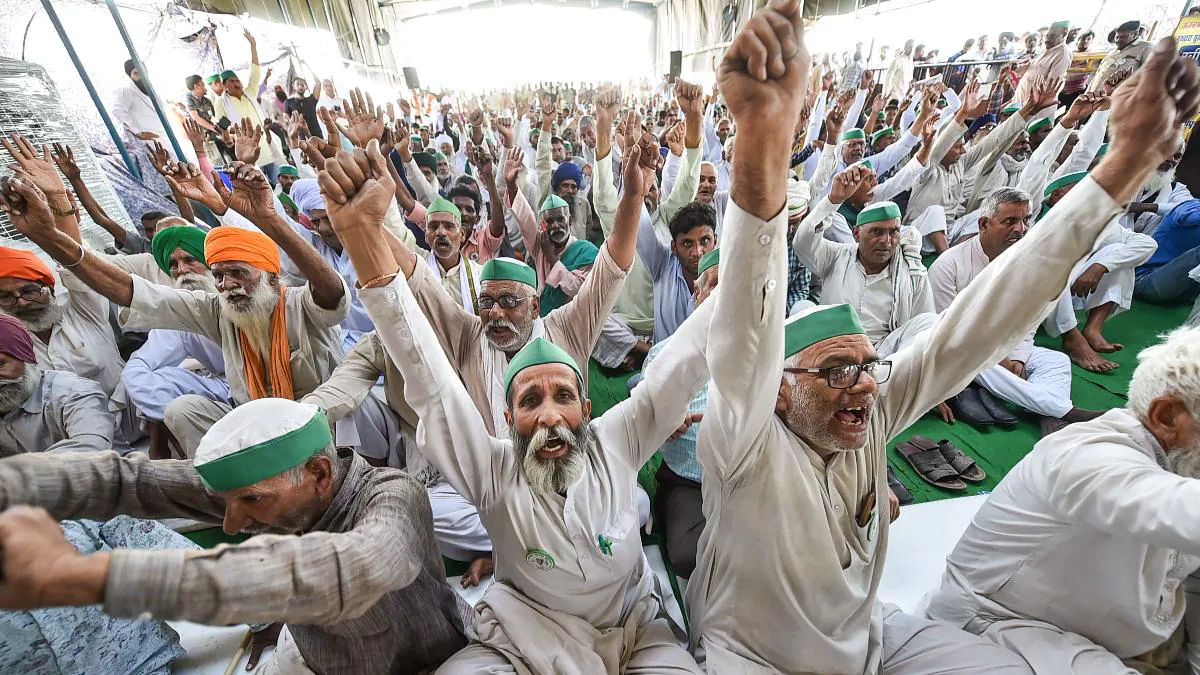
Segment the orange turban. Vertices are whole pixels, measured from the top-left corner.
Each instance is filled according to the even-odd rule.
[[[219,226],[211,230],[205,237],[204,256],[209,265],[222,262],[242,262],[271,273],[279,274],[281,267],[280,251],[272,239],[261,233],[230,226]]]
[[[51,287],[55,286],[55,279],[49,267],[32,252],[19,249],[0,247],[0,277],[9,277],[42,282]]]

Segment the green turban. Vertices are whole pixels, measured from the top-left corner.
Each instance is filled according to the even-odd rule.
[[[429,152],[418,152],[412,154],[412,157],[419,167],[427,168],[435,174],[437,171],[437,161],[433,154]]]
[[[495,257],[484,263],[480,277],[481,281],[495,280],[512,281],[524,284],[537,289],[537,280],[535,270],[522,261],[507,257]]]
[[[539,210],[540,214],[552,209],[563,208],[569,208],[569,207],[565,200],[554,194],[550,194],[544,201]]]
[[[1008,115],[1014,114],[1020,110],[1020,106],[1016,104],[1010,104],[1001,110],[1001,114]]]
[[[1050,27],[1052,29],[1056,28],[1060,28],[1064,30],[1069,30],[1070,26],[1070,21],[1058,21],[1051,24]]]
[[[890,200],[873,204],[862,210],[858,215],[856,221],[855,226],[861,226],[869,223],[881,221],[897,219],[901,218],[901,212],[898,206]]]
[[[511,360],[505,374],[504,387],[507,394],[516,375],[525,369],[533,366],[554,363],[559,363],[569,366],[581,380],[582,378],[580,368],[573,358],[563,349],[543,338],[535,338],[526,344]],[[587,393],[580,391],[581,397]]]
[[[223,81],[233,78],[237,78],[238,76],[235,71],[231,70],[225,70],[220,73],[219,77]]]
[[[297,168],[293,166],[289,165],[284,165],[278,168],[277,175],[285,175],[297,178],[299,177],[299,173]]]
[[[460,226],[462,223],[460,209],[452,202],[440,196],[439,195],[426,209],[427,216],[436,213],[447,213],[451,214]]]
[[[152,252],[155,260],[164,273],[170,274],[170,257],[177,248],[181,248],[196,259],[207,265],[204,254],[204,245],[206,233],[198,228],[190,226],[170,226],[157,231],[151,243]]]
[[[848,130],[841,135],[841,141],[860,140],[865,140],[866,138],[865,132],[860,128],[853,128]]]
[[[817,305],[804,310],[789,318],[784,324],[785,340],[785,357],[791,357],[809,346],[830,338],[846,335],[865,334],[855,310],[848,304]]]
[[[1050,182],[1044,190],[1044,198],[1049,198],[1052,192],[1060,188],[1075,184],[1079,182],[1088,175],[1088,171],[1081,171],[1064,175]]]
[[[894,133],[894,129],[890,126],[886,126],[881,129],[873,133],[870,140],[871,144],[874,145],[877,141],[885,136],[885,135]]]

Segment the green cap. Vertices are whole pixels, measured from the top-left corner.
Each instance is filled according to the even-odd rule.
[[[856,220],[855,227],[874,222],[901,218],[901,212],[899,207],[894,203],[890,201],[883,201],[871,205],[861,211],[858,215]]]
[[[802,311],[788,319],[784,324],[785,340],[785,357],[789,357],[814,344],[833,337],[856,334],[865,334],[855,310],[848,304],[818,305]]]
[[[235,71],[231,70],[226,70],[221,72],[219,76],[222,81],[238,77]]]
[[[293,166],[289,165],[283,165],[278,168],[277,173],[279,175],[285,175],[294,177],[299,178],[299,173],[297,168]]]
[[[286,193],[281,192],[278,196],[281,203],[291,207],[299,211],[298,207],[289,195]]]
[[[220,73],[216,73],[209,76],[205,78],[205,83],[211,83],[216,82],[221,80],[221,76]]]
[[[891,126],[886,126],[881,129],[877,131],[872,134],[870,140],[872,145],[887,134],[894,134],[894,130]]]
[[[439,195],[426,209],[427,220],[429,215],[436,213],[447,213],[452,215],[457,223],[461,225],[461,213],[459,208],[452,202]]]
[[[543,213],[548,210],[562,208],[569,208],[569,207],[565,200],[554,194],[551,194],[544,200],[538,212]]]
[[[714,249],[703,255],[699,262],[697,276],[703,275],[706,270],[719,264],[719,248],[714,248]]]
[[[437,173],[437,161],[432,153],[425,151],[423,152],[417,152],[412,154],[412,158],[419,167],[429,168],[431,172]]]
[[[1001,109],[1001,114],[1009,115],[1014,114],[1020,110],[1020,106],[1015,103],[1013,103]]]
[[[238,407],[212,425],[197,447],[194,465],[206,486],[218,493],[242,488],[283,473],[305,462],[333,442],[326,414],[316,406],[278,398],[264,398],[251,401]]]
[[[516,375],[524,369],[538,365],[560,363],[568,366],[575,372],[578,377],[582,378],[580,368],[573,358],[563,349],[543,338],[535,338],[526,344],[511,360],[505,374],[504,387],[507,394]],[[581,396],[586,393],[580,392]]]
[[[1030,123],[1027,127],[1027,133],[1032,134],[1042,129],[1050,126],[1053,122],[1048,118],[1042,118]]]
[[[495,257],[484,263],[480,277],[481,281],[495,280],[516,281],[537,289],[537,280],[535,270],[522,261],[508,257]]]
[[[1050,29],[1059,28],[1066,30],[1070,28],[1070,21],[1058,21],[1051,24]]]
[[[410,141],[413,142],[422,142],[422,137],[418,134],[411,134],[410,137]]]
[[[204,254],[204,245],[206,232],[196,227],[182,225],[163,228],[156,232],[151,243],[152,253],[156,263],[164,273],[170,275],[170,256],[176,249],[181,248],[189,254],[207,266]]]
[[[444,153],[439,150],[434,150],[433,155],[437,162],[448,161]]]
[[[847,168],[852,168],[857,166],[861,166],[869,169],[874,170],[872,161],[868,158],[857,161]]]
[[[1052,192],[1060,188],[1080,182],[1084,177],[1088,175],[1088,171],[1081,171],[1064,175],[1050,182],[1046,187],[1044,191],[1044,198],[1049,198]]]
[[[866,138],[865,132],[860,128],[853,128],[848,130],[841,135],[841,141],[858,140],[865,140]]]

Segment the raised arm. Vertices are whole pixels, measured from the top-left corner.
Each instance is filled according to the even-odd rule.
[[[600,221],[603,233],[607,237],[613,229],[618,202],[617,192],[613,180],[612,159],[611,155],[613,122],[619,112],[620,102],[620,91],[615,89],[609,89],[600,93],[596,100],[596,150],[593,165],[592,188],[593,205]]]
[[[1102,91],[1083,94],[1077,98],[1076,102],[1085,97],[1091,97],[1095,107],[1089,106],[1092,111],[1090,117],[1080,130],[1077,144],[1068,158],[1051,176],[1051,180],[1070,173],[1088,170],[1105,137],[1107,130],[1109,113],[1108,109],[1109,101],[1108,96]]]
[[[669,196],[663,199],[659,207],[661,213],[659,219],[663,224],[668,223],[683,206],[695,199],[699,183],[701,156],[702,158],[700,129],[703,110],[703,91],[700,86],[689,84],[681,80],[676,83],[675,91],[677,100],[684,113],[686,122],[683,143],[684,148],[682,164],[677,181]]]
[[[553,108],[543,108],[542,113],[541,130],[535,157],[535,169],[538,175],[538,194],[539,203],[550,194],[552,185],[552,168],[551,147],[552,127],[554,116]]]
[[[1192,117],[1200,103],[1200,83],[1194,63],[1176,56],[1174,40],[1166,37],[1156,45],[1149,62],[1113,94],[1113,147],[1089,177],[1080,182],[1010,251],[995,260],[951,301],[933,328],[893,357],[893,370],[887,396],[882,397],[885,435],[891,437],[952,393],[960,390],[976,373],[999,360],[1041,320],[1067,284],[1069,275],[1078,261],[1091,252],[1098,237],[1159,164],[1176,150],[1181,124]],[[962,338],[966,335],[976,336],[969,343]]]
[[[117,247],[122,249],[126,244],[126,240],[130,233],[121,225],[109,217],[93,196],[82,177],[80,169],[75,160],[72,149],[64,144],[54,143],[51,157],[70,184],[73,191],[81,204],[95,223],[111,234]]]
[[[829,275],[841,252],[848,247],[858,250],[856,245],[839,243],[828,240],[825,236],[826,220],[848,196],[853,194],[872,171],[863,166],[852,166],[835,177],[829,196],[822,199],[813,206],[799,225],[791,243],[798,258],[818,276],[825,277]]]
[[[787,174],[793,125],[804,103],[810,58],[805,45],[799,1],[775,1],[757,12],[735,38],[719,66],[718,81],[739,129],[735,142],[732,199],[724,218],[722,266],[739,272],[725,277],[717,287],[712,322],[721,328],[709,335],[707,357],[711,374],[710,401],[698,440],[698,453],[707,473],[710,468],[722,476],[738,466],[773,416],[784,357],[783,328],[787,287],[786,236],[786,187],[782,178]],[[759,34],[773,36],[770,42],[760,41]]]

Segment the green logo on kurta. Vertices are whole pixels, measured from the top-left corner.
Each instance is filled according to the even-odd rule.
[[[602,553],[607,556],[612,556],[612,541],[603,534],[599,534],[597,537],[598,545]]]
[[[526,562],[536,569],[543,571],[551,571],[555,566],[555,562],[553,557],[546,551],[539,549],[529,549],[526,554]]]

